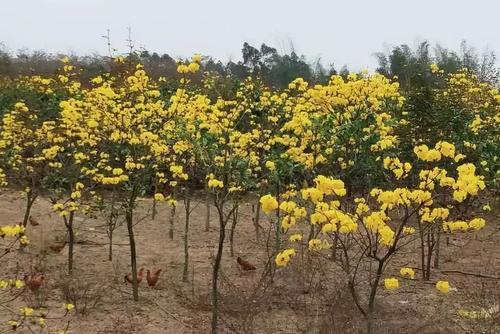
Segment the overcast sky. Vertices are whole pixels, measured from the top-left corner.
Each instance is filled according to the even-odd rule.
[[[195,52],[213,56],[223,60],[240,60],[243,41],[258,46],[263,42],[276,48],[280,51],[289,51],[291,43],[299,54],[304,54],[311,60],[320,56],[324,64],[335,63],[337,69],[346,63],[351,69],[374,68],[375,64],[373,53],[384,50],[388,46],[404,43],[414,44],[419,40],[427,39],[451,48],[458,48],[461,39],[466,39],[481,51],[488,48],[500,55],[500,0],[301,0],[203,0],[139,0],[0,0],[0,41],[11,51],[26,47],[30,49],[43,49],[51,52],[106,53],[106,42],[101,36],[110,28],[112,45],[123,53],[126,49],[127,25],[132,28],[133,38],[139,47],[173,56],[188,56]]]

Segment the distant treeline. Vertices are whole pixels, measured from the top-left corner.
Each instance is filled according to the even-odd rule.
[[[496,55],[492,52],[479,53],[463,41],[459,50],[451,50],[438,45],[432,46],[425,40],[413,48],[406,44],[399,45],[385,52],[375,53],[378,63],[377,71],[391,78],[396,76],[404,89],[424,85],[429,76],[430,65],[435,63],[447,73],[453,73],[464,67],[475,73],[480,79],[496,86],[500,81],[500,72],[496,62]],[[238,81],[250,76],[257,76],[268,86],[276,88],[284,88],[294,79],[300,77],[311,83],[325,83],[334,73],[346,77],[350,71],[345,65],[338,70],[331,64],[325,67],[319,59],[311,61],[293,51],[281,55],[277,49],[264,44],[258,48],[244,42],[241,52],[243,60],[225,62],[209,57],[204,59],[200,74],[208,71]],[[14,77],[21,75],[33,75],[50,76],[57,72],[63,54],[54,54],[43,51],[20,50],[16,53],[9,52],[0,42],[0,76]],[[177,78],[177,60],[168,55],[144,50],[132,53],[152,77]],[[80,68],[80,79],[84,82],[91,78],[110,71],[110,57],[96,54],[81,56],[69,55],[72,63]],[[201,78],[201,74],[195,81]]]

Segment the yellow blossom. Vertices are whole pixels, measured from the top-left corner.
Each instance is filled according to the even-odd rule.
[[[438,281],[436,284],[436,289],[440,291],[440,292],[445,294],[449,292],[450,290],[450,285],[448,281]]]
[[[399,282],[397,278],[388,278],[384,279],[384,285],[387,290],[395,290],[399,288]]]
[[[278,207],[278,202],[275,197],[269,194],[265,195],[260,198],[260,203],[264,212],[267,214],[268,214],[277,209]]]
[[[161,193],[155,193],[154,196],[154,200],[157,201],[163,201],[165,199],[163,194]]]
[[[415,271],[413,269],[406,267],[402,268],[401,267],[400,272],[401,276],[405,277],[409,277],[410,279],[414,279],[415,275]]]

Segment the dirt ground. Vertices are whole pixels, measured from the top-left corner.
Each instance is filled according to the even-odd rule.
[[[107,239],[103,220],[76,217],[77,243],[75,247],[75,274],[71,280],[65,275],[67,262],[67,246],[59,253],[50,250],[49,245],[65,238],[65,229],[60,217],[50,211],[51,204],[44,198],[36,200],[32,215],[40,222],[40,226],[28,226],[29,246],[23,250],[16,250],[1,260],[0,278],[22,277],[27,273],[38,271],[45,275],[46,281],[36,297],[28,289],[18,297],[0,308],[0,334],[9,328],[5,323],[20,306],[41,304],[51,309],[60,309],[67,296],[77,296],[77,311],[70,318],[69,333],[207,333],[210,325],[210,311],[209,292],[211,280],[211,262],[214,254],[218,235],[216,213],[213,209],[210,232],[205,232],[205,207],[201,202],[191,215],[189,283],[182,283],[184,211],[182,205],[178,207],[173,241],[168,234],[170,212],[166,205],[160,207],[156,219],[142,219],[135,227],[139,268],[164,269],[158,285],[154,290],[142,282],[140,288],[140,302],[132,302],[130,286],[124,282],[124,275],[130,272],[128,238],[125,225],[115,230],[113,262],[108,261]],[[311,260],[321,265],[321,269],[310,273],[303,273],[296,264],[277,271],[272,282],[262,279],[267,258],[265,242],[257,243],[251,219],[250,205],[241,206],[234,242],[235,256],[230,258],[228,242],[223,258],[221,286],[221,333],[364,333],[364,324],[337,269],[324,264],[320,258]],[[442,250],[442,262],[439,270],[433,270],[431,282],[424,282],[418,277],[414,280],[401,280],[401,288],[395,291],[386,291],[381,288],[378,296],[375,333],[500,333],[498,306],[500,302],[500,216],[496,209],[487,215],[488,227],[474,235],[456,234]],[[17,193],[9,192],[0,195],[0,224],[14,223],[22,220],[24,202]],[[398,276],[400,266],[418,267],[417,244],[409,246],[407,253],[398,255],[388,269],[387,276]],[[459,309],[478,310],[482,308],[494,313],[490,319],[465,319],[457,314]],[[254,272],[241,272],[235,260],[238,254],[252,262],[258,269]],[[433,284],[439,279],[448,280],[454,289],[447,295],[438,294]],[[142,200],[136,218],[143,217],[152,203],[148,200]],[[47,319],[48,328],[64,328],[65,322]],[[262,217],[262,227],[268,226],[266,218]]]

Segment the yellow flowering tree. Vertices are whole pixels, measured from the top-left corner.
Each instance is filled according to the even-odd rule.
[[[358,309],[366,318],[369,332],[371,332],[376,297],[379,285],[389,263],[398,252],[415,239],[415,233],[418,228],[422,245],[422,254],[432,251],[435,244],[436,233],[454,231],[464,225],[465,230],[476,230],[482,228],[486,222],[481,218],[474,218],[464,222],[455,222],[452,217],[463,217],[465,208],[455,210],[447,209],[452,205],[448,199],[460,203],[476,195],[485,186],[482,177],[475,175],[475,167],[471,164],[460,164],[453,173],[457,174],[456,180],[448,175],[446,169],[436,167],[431,170],[423,168],[418,170],[396,158],[386,157],[383,164],[393,177],[402,181],[406,186],[389,189],[373,188],[367,196],[343,199],[347,192],[342,180],[320,175],[314,179],[314,186],[301,189],[300,194],[292,203],[300,203],[308,212],[302,217],[295,214],[296,206],[285,202],[279,207],[289,214],[282,221],[283,231],[300,234],[301,228],[297,223],[304,222],[312,226],[307,245],[311,252],[319,252],[334,247],[334,255],[330,259],[345,272],[348,286]],[[415,154],[426,161],[440,161],[442,155],[452,159],[456,157],[455,151],[446,142],[440,142],[432,151],[423,147],[415,147]],[[296,252],[293,245],[297,238],[290,237],[290,242],[292,246],[279,253],[275,259],[277,266],[286,266]],[[269,212],[278,208],[276,199],[269,196],[260,199]],[[422,268],[424,278],[428,279],[430,259],[422,255]],[[389,278],[383,282],[388,290],[397,289],[399,285],[397,279]],[[404,269],[403,274],[413,277],[414,273]],[[368,277],[372,277],[367,284],[360,283]],[[411,171],[419,177],[409,177]]]
[[[305,172],[310,175],[307,179],[308,183],[319,173],[338,176],[345,180],[349,194],[355,184],[373,184],[379,175],[376,160],[380,152],[393,148],[397,142],[393,127],[393,115],[402,105],[404,98],[398,94],[398,83],[393,83],[381,75],[371,75],[364,73],[360,75],[350,74],[346,80],[339,76],[332,76],[327,85],[316,85],[310,88],[308,83],[299,78],[289,84],[289,96],[284,107],[286,120],[281,130],[281,136],[275,139],[276,143],[285,145],[284,156],[296,163],[301,164]]]
[[[48,145],[46,141],[46,134],[52,130],[44,120],[39,118],[35,110],[30,110],[26,104],[22,102],[18,102],[12,111],[3,116],[0,134],[0,161],[5,179],[11,187],[20,188],[26,197],[26,205],[22,225],[26,226],[29,218],[32,206],[39,195],[41,190],[41,183],[46,174],[48,166],[47,160],[51,158],[52,152],[47,151]]]
[[[258,160],[254,152],[255,145],[258,141],[259,133],[243,127],[241,122],[248,110],[243,108],[234,101],[218,100],[212,102],[201,96],[199,98],[205,106],[201,109],[192,109],[192,111],[204,111],[197,114],[197,121],[195,125],[198,139],[195,144],[195,148],[202,170],[206,173],[207,185],[212,194],[214,205],[217,211],[219,224],[219,232],[217,252],[213,264],[211,300],[213,308],[212,319],[212,333],[217,333],[219,312],[218,303],[218,280],[226,236],[226,227],[237,208],[240,195],[247,190],[252,174],[252,166],[257,164]]]
[[[424,279],[429,280],[431,272],[431,262],[434,256],[434,267],[439,266],[440,236],[444,233],[449,233],[457,231],[473,231],[481,229],[485,224],[484,219],[471,217],[473,202],[477,199],[480,192],[485,189],[484,176],[476,175],[476,167],[471,163],[464,163],[465,156],[457,151],[454,145],[445,141],[440,141],[431,149],[425,144],[414,147],[414,151],[417,161],[414,166],[415,178],[420,190],[432,193],[433,205],[420,208],[417,214],[417,219],[420,241],[422,274]]]
[[[125,72],[122,76],[105,80],[93,81],[95,86],[83,91],[81,100],[71,99],[61,103],[63,121],[71,126],[78,139],[90,148],[81,158],[93,162],[90,166],[81,168],[82,174],[87,176],[103,190],[115,187],[123,194],[117,199],[121,214],[125,217],[130,241],[132,275],[134,300],[138,300],[137,270],[134,231],[134,212],[137,198],[149,191],[149,181],[158,169],[158,165],[169,151],[169,147],[160,140],[159,130],[170,116],[168,110],[159,98],[160,93],[139,64],[131,73]]]
[[[401,149],[406,155],[402,158],[411,159],[411,148],[417,145],[435,141],[437,137],[451,143],[480,168],[482,173],[486,176],[488,181],[498,187],[498,159],[499,151],[498,146],[499,136],[498,131],[500,104],[500,92],[491,83],[483,82],[472,72],[465,68],[455,73],[446,74],[434,63],[430,69],[429,75],[432,80],[433,84],[419,89],[413,89],[407,92],[407,100],[396,130],[402,141]]]

